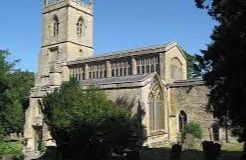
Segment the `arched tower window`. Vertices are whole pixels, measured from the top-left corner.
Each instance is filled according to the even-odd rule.
[[[54,16],[53,21],[53,36],[57,36],[59,33],[59,20],[57,16]]]
[[[187,115],[182,109],[179,114],[179,131],[181,132],[187,124]]]
[[[84,25],[84,21],[82,17],[81,16],[78,20],[77,25],[77,34],[80,38],[83,34],[83,31],[84,27],[83,29]]]
[[[159,92],[156,94],[152,92],[149,95],[149,121],[150,129],[151,131],[155,131],[164,129],[164,103],[163,95]]]

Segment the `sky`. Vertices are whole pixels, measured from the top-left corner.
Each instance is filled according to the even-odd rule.
[[[185,50],[192,54],[200,54],[200,49],[205,49],[207,44],[211,42],[210,38],[215,22],[207,15],[206,11],[195,8],[194,0],[95,0],[94,17],[94,41],[95,55],[99,55],[108,52],[143,47],[160,44],[164,44],[175,41]],[[38,60],[38,55],[40,51],[41,44],[42,6],[43,0],[17,0],[13,1],[5,0],[0,3],[0,49],[7,49],[12,53],[8,60],[22,59],[15,68],[37,72]]]

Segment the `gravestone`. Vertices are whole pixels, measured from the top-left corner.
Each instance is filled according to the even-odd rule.
[[[176,144],[172,146],[170,154],[170,160],[181,160],[182,146],[178,144]]]

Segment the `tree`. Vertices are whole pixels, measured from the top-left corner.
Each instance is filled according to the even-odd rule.
[[[3,104],[3,95],[4,91],[8,88],[8,75],[10,70],[13,65],[12,63],[7,62],[6,57],[7,59],[7,57],[10,53],[6,50],[0,50],[0,108]]]
[[[195,78],[200,76],[200,73],[196,68],[197,59],[196,56],[193,55],[188,53],[187,51],[183,50],[182,50],[185,55],[187,59],[187,77],[190,79]]]
[[[15,61],[11,62],[7,61],[7,58],[10,53],[8,51],[0,50],[0,121],[0,127],[1,129],[0,134],[5,135],[9,134],[10,133],[22,133],[23,131],[24,119],[24,108],[26,108],[28,104],[29,94],[30,89],[33,85],[34,79],[34,74],[31,72],[18,70],[14,70],[14,66],[19,61]]]
[[[101,91],[94,87],[83,91],[76,80],[71,80],[62,84],[60,88],[55,90],[54,92],[47,95],[43,100],[45,107],[46,122],[50,127],[51,133],[57,144],[57,149],[62,153],[64,157],[69,157],[69,159],[110,159],[112,152],[122,154],[126,148],[135,149],[139,148],[142,144],[144,140],[143,128],[138,120],[138,116],[133,116],[124,108],[107,99],[106,95]],[[75,157],[71,157],[72,154]]]
[[[200,59],[201,68],[207,72],[204,77],[211,90],[209,98],[210,109],[222,124],[230,125],[234,128],[241,128],[239,134],[241,141],[245,141],[246,139],[246,89],[246,78],[245,74],[246,68],[246,4],[244,0],[196,0],[197,7],[208,10],[208,13],[217,23],[211,36],[212,42],[208,45],[207,49],[202,51],[203,55]],[[225,122],[229,118],[231,122]],[[246,143],[244,149],[246,154]]]
[[[9,54],[10,53],[6,50],[0,50],[0,121],[0,139],[2,139],[5,133],[5,130],[3,125],[2,114],[3,116],[2,111],[3,109],[5,104],[4,99],[5,101],[4,96],[5,91],[8,87],[8,75],[11,68],[13,64],[9,63],[6,59]]]

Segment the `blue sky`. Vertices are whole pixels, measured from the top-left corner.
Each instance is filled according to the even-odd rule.
[[[178,42],[182,48],[193,54],[200,54],[199,50],[204,48],[211,42],[209,37],[215,24],[215,22],[209,17],[205,11],[197,9],[194,4],[194,0],[95,0],[94,42],[95,54],[100,54],[111,51],[115,51],[158,44],[163,44],[174,41]],[[0,49],[8,49],[12,54],[10,59],[21,59],[17,67],[25,70],[27,69],[36,72],[38,63],[38,54],[40,50],[41,42],[41,20],[42,4],[43,0],[24,0],[6,1],[7,0],[1,2],[0,18],[1,19],[0,28]]]

